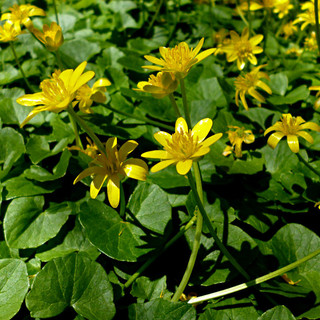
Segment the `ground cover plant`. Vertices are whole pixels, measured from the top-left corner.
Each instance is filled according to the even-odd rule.
[[[320,158],[320,82],[319,67],[320,37],[318,1],[272,0],[146,0],[112,0],[21,1],[5,0],[1,2],[0,40],[1,44],[0,97],[0,187],[2,192],[0,222],[0,319],[167,319],[208,319],[283,320],[320,318],[320,228],[319,224]]]

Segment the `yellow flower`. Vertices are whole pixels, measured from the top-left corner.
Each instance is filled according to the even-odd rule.
[[[187,76],[192,66],[193,66],[207,57],[213,53],[216,49],[210,49],[206,50],[199,54],[198,54],[203,45],[204,39],[202,38],[196,47],[190,49],[186,42],[182,42],[177,45],[173,48],[160,47],[159,51],[162,57],[159,59],[155,57],[147,55],[146,54],[145,59],[160,66],[154,66],[150,65],[146,66],[143,66],[143,68],[153,70],[167,72],[172,72],[175,76],[175,78],[179,80]]]
[[[316,97],[319,97],[320,95],[320,86],[313,86],[309,87],[309,90],[316,90],[318,91],[316,95]],[[320,98],[319,98],[315,101],[314,105],[314,109],[317,110],[320,106]]]
[[[310,35],[310,37],[307,37],[304,42],[304,46],[306,50],[313,51],[319,50],[318,49],[318,47],[316,38],[316,34],[313,30]]]
[[[290,55],[299,56],[303,53],[303,49],[299,48],[299,47],[294,45],[294,46],[291,47],[286,50],[285,53],[286,55]]]
[[[243,69],[245,65],[247,60],[254,65],[258,64],[255,55],[263,52],[263,48],[256,46],[263,40],[263,35],[257,35],[249,39],[249,35],[248,28],[245,28],[240,36],[234,31],[230,31],[231,39],[230,43],[222,46],[219,51],[225,52],[227,56],[227,61],[230,62],[237,60],[237,66],[239,70]]]
[[[315,16],[314,5],[314,1],[309,1],[302,4],[301,7],[302,10],[304,10],[306,11],[297,15],[297,19],[294,20],[294,24],[296,24],[302,22],[304,23],[301,26],[301,30],[304,30],[309,24],[314,25],[315,25]],[[320,15],[320,11],[319,9],[319,13]]]
[[[6,13],[2,14],[1,19],[2,20],[7,20],[14,25],[16,29],[20,29],[22,24],[28,28],[32,27],[32,22],[30,18],[32,16],[46,16],[45,11],[33,5],[27,4],[19,5],[15,4],[9,9],[12,13]]]
[[[138,83],[137,86],[138,88],[132,90],[144,92],[151,93],[152,96],[156,98],[162,98],[166,96],[175,91],[178,85],[178,82],[171,73],[167,72],[158,72],[156,76],[152,75],[149,77],[148,82],[144,81]]]
[[[231,129],[237,129],[235,130],[236,131],[232,130],[227,131],[229,140],[233,147],[227,146],[225,149],[223,153],[224,156],[230,155],[233,150],[238,158],[242,157],[242,143],[250,144],[254,142],[255,138],[251,130],[245,130],[245,128],[241,128],[237,126],[227,126]]]
[[[164,147],[164,150],[158,150],[146,152],[141,155],[143,157],[163,160],[151,168],[151,172],[156,172],[163,169],[172,164],[176,164],[177,172],[181,175],[186,175],[191,168],[193,161],[197,161],[202,156],[208,153],[210,150],[209,146],[211,145],[221,138],[222,133],[215,134],[207,139],[205,139],[209,132],[212,126],[212,120],[208,118],[203,119],[196,124],[192,130],[188,129],[186,121],[181,117],[177,119],[175,126],[175,133],[171,135],[168,133],[161,131],[154,134],[155,139]]]
[[[294,8],[294,7],[290,2],[290,0],[276,0],[274,6],[273,12],[278,14],[279,19],[281,19],[285,16],[288,15],[289,11],[290,10]]]
[[[284,34],[284,39],[287,39],[295,33],[297,32],[297,27],[295,26],[293,21],[291,21],[283,25],[282,30],[282,32],[280,33]]]
[[[254,1],[250,0],[250,8],[249,6],[250,11],[254,11],[265,8],[273,8],[277,0],[270,0]],[[248,1],[246,0],[242,0],[239,7],[240,7],[241,10],[247,11],[248,9]]]
[[[17,40],[17,38],[16,37],[21,34],[21,30],[14,27],[14,25],[9,22],[5,22],[3,26],[0,26],[0,42],[9,42]]]
[[[97,158],[96,157],[100,152],[98,148],[94,142],[93,142],[87,137],[88,144],[86,145],[86,149],[83,149],[77,146],[73,146],[68,148],[68,150],[76,150],[81,152],[85,154],[93,159]]]
[[[265,102],[265,98],[261,94],[256,91],[256,88],[260,88],[267,92],[267,93],[272,94],[272,92],[268,85],[266,85],[263,81],[259,80],[263,78],[269,79],[268,75],[264,72],[261,72],[260,69],[266,65],[260,65],[262,66],[255,67],[252,71],[248,73],[243,76],[241,75],[237,77],[235,81],[236,91],[235,97],[236,105],[239,106],[239,95],[245,109],[248,110],[248,106],[245,97],[246,93],[247,93],[256,99],[261,102]]]
[[[57,113],[63,110],[65,110],[75,97],[77,90],[83,85],[93,78],[94,74],[94,71],[89,71],[82,74],[88,62],[84,61],[74,70],[68,69],[61,72],[59,71],[55,71],[50,79],[47,79],[41,82],[40,86],[41,92],[31,94],[27,94],[17,99],[18,103],[25,106],[33,106],[40,105],[34,108],[28,115],[26,119],[21,123],[21,128],[37,114],[43,111],[51,111]]]
[[[88,176],[93,175],[93,179],[90,185],[90,194],[91,198],[95,199],[100,191],[105,181],[107,182],[107,193],[110,204],[114,209],[119,205],[120,197],[120,182],[123,178],[128,177],[135,179],[144,181],[148,172],[148,165],[142,160],[133,158],[128,160],[127,157],[138,145],[137,141],[131,140],[124,143],[118,151],[117,144],[117,138],[113,137],[108,139],[106,143],[106,152],[107,156],[103,153],[97,155],[95,159],[89,164],[89,168],[86,169],[79,174],[74,181],[74,184]]]
[[[280,121],[278,121],[272,126],[265,131],[264,135],[265,135],[272,131],[276,131],[270,135],[267,142],[270,147],[274,149],[282,138],[287,135],[287,142],[291,151],[295,153],[299,152],[299,144],[298,137],[302,137],[310,143],[313,143],[313,139],[311,135],[303,130],[308,129],[320,132],[320,127],[316,123],[310,122],[306,122],[300,116],[294,117],[290,114],[282,114]]]
[[[64,40],[61,27],[55,22],[52,22],[50,26],[46,25],[47,24],[43,25],[43,32],[40,31],[34,28],[32,28],[32,32],[37,38],[40,41],[45,45],[48,50],[52,52],[58,50],[59,47],[63,44]]]
[[[76,95],[76,100],[78,100],[74,103],[74,107],[79,101],[79,109],[84,113],[93,113],[93,112],[90,108],[93,102],[102,103],[106,100],[106,96],[105,96],[104,92],[106,92],[106,86],[110,86],[111,82],[107,79],[105,78],[101,78],[95,82],[91,88],[86,84],[85,84],[78,89]]]

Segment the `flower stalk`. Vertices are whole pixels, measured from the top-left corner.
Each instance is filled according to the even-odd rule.
[[[168,96],[174,109],[177,116],[177,117],[181,117],[181,114],[178,107],[175,99],[173,93],[169,94]]]
[[[191,127],[191,123],[190,114],[189,108],[187,100],[186,91],[183,77],[181,80],[180,78],[180,85],[182,97],[184,110],[186,122],[187,122],[188,127]]]
[[[234,267],[246,280],[250,279],[249,275],[241,266],[236,260],[230,253],[221,241],[218,236],[214,229],[210,220],[206,212],[202,203],[199,195],[197,189],[193,176],[190,171],[189,173],[188,171],[188,178],[191,189],[197,204],[204,220],[204,222],[209,230],[210,233],[221,252],[227,257],[229,261]]]
[[[301,155],[300,153],[296,153],[300,161],[304,163],[304,165],[314,173],[320,177],[320,172],[313,167],[312,167],[310,163],[305,160]]]
[[[197,214],[195,214],[186,225],[184,225],[176,235],[170,240],[152,257],[145,262],[128,280],[124,285],[125,288],[127,288],[145,271],[152,263],[181,237],[196,221],[197,219]]]
[[[79,125],[89,136],[99,149],[99,150],[105,154],[106,154],[105,149],[105,148],[98,137],[97,137],[93,131],[86,123],[83,119],[80,118],[70,105],[67,110],[70,115]]]
[[[57,9],[56,0],[53,0],[53,3],[55,14],[57,24],[59,25],[58,10]]]
[[[320,249],[319,249],[304,257],[284,267],[248,282],[226,289],[213,293],[202,296],[195,298],[190,299],[188,302],[190,304],[200,303],[208,300],[224,296],[233,293],[243,290],[261,283],[265,282],[278,276],[280,276],[289,271],[296,268],[303,263],[311,259],[320,254]]]
[[[315,24],[316,38],[318,46],[319,54],[320,52],[320,34],[319,17],[319,9],[318,0],[314,0],[314,4],[315,18]]]
[[[192,273],[200,246],[203,222],[203,218],[197,207],[196,209],[197,215],[197,219],[196,230],[191,254],[188,263],[187,267],[179,286],[174,295],[171,301],[176,303],[179,299],[188,283]],[[201,176],[199,166],[197,162],[193,162],[193,166],[196,182],[196,186],[198,194],[200,198],[201,202],[203,202],[203,196]]]
[[[16,51],[14,47],[14,44],[11,42],[9,42],[10,46],[16,62],[23,78],[28,88],[31,92],[35,92],[34,91],[31,86],[27,78],[21,65],[17,55]]]

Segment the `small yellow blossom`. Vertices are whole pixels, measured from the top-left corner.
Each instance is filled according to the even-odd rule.
[[[290,3],[290,0],[276,0],[274,6],[273,12],[278,14],[279,19],[281,19],[288,15],[290,10],[294,8],[293,4]]]
[[[250,8],[249,6],[250,11],[255,11],[260,9],[269,8],[273,8],[277,0],[268,0],[256,1],[250,0]],[[239,6],[241,10],[248,11],[248,2],[247,0],[243,0],[240,2],[240,6]]]
[[[302,49],[299,47],[295,45],[290,47],[285,51],[286,56],[287,55],[296,56],[298,57],[301,56],[302,52],[303,54],[303,49]]]
[[[21,30],[14,27],[14,25],[9,22],[5,22],[3,26],[0,26],[0,42],[9,42],[17,40],[17,38],[16,37],[21,34]]]
[[[57,50],[63,44],[64,40],[61,27],[55,22],[52,22],[50,26],[46,25],[47,24],[43,25],[43,32],[40,31],[34,28],[32,28],[32,32],[37,38],[40,41],[44,44],[49,51],[53,52]]]
[[[315,25],[315,17],[314,4],[314,0],[303,3],[300,8],[306,12],[301,13],[297,15],[297,19],[294,20],[294,24],[296,24],[302,22],[304,23],[301,26],[301,30],[304,30],[309,24],[314,25]],[[320,15],[320,11],[319,9],[319,13]]]
[[[28,28],[32,28],[32,22],[30,18],[30,17],[35,16],[46,16],[45,11],[33,5],[28,4],[24,4],[20,5],[15,4],[9,9],[12,13],[6,13],[2,14],[1,19],[2,20],[6,20],[8,21],[15,26],[16,29],[21,29],[21,25],[23,25]]]
[[[266,65],[260,65],[262,66],[255,67],[252,71],[248,73],[243,76],[241,75],[236,78],[235,82],[236,92],[235,97],[236,105],[239,106],[239,95],[245,109],[247,110],[249,109],[245,98],[246,93],[247,93],[259,101],[265,103],[265,98],[255,89],[260,88],[265,91],[269,94],[272,94],[272,92],[268,85],[263,82],[260,79],[264,78],[269,80],[268,74],[259,70]]]
[[[314,109],[317,110],[320,106],[320,97],[319,99],[320,93],[320,85],[318,86],[313,86],[309,87],[309,90],[313,91],[315,90],[319,91],[316,93],[316,97],[319,98],[315,101],[314,105]]]
[[[304,46],[306,50],[311,51],[317,51],[318,49],[318,47],[316,38],[316,34],[313,30],[310,35],[310,37],[307,37],[304,42]]]
[[[247,130],[246,131],[244,127],[241,128],[237,126],[227,126],[231,129],[236,129],[227,131],[229,140],[233,147],[227,146],[224,151],[223,154],[225,156],[231,154],[233,150],[235,152],[235,156],[239,158],[242,157],[242,143],[250,144],[254,142],[255,138],[251,130]]]
[[[50,79],[43,80],[40,85],[41,92],[31,94],[27,94],[17,99],[18,103],[25,106],[33,106],[40,105],[34,108],[28,115],[26,119],[21,123],[21,128],[37,114],[43,111],[51,111],[57,113],[63,110],[65,110],[75,97],[77,90],[94,77],[94,71],[89,71],[82,74],[88,62],[84,61],[74,70],[68,69],[61,72],[59,71],[55,71]]]
[[[288,39],[291,36],[296,33],[298,29],[297,30],[297,26],[295,26],[293,21],[289,21],[288,23],[284,24],[282,28],[281,33],[284,34],[284,39]]]
[[[76,150],[81,152],[85,154],[93,159],[96,158],[97,155],[101,153],[100,152],[98,148],[94,142],[93,142],[87,137],[88,144],[86,145],[86,149],[83,149],[77,146],[73,146],[68,148],[68,150]]]
[[[106,78],[101,78],[95,82],[91,88],[86,84],[85,84],[78,89],[76,95],[76,102],[74,103],[74,107],[79,101],[79,109],[84,113],[92,113],[94,112],[90,108],[93,102],[101,103],[105,102],[106,98],[105,94],[106,90],[106,86],[110,86],[111,82]]]
[[[208,153],[210,150],[209,146],[211,145],[221,138],[222,132],[205,139],[212,127],[212,120],[208,118],[203,119],[196,124],[192,130],[188,128],[187,124],[184,118],[181,117],[177,119],[175,126],[175,133],[171,135],[169,133],[161,131],[154,134],[155,139],[164,147],[164,150],[157,150],[146,152],[141,155],[143,157],[163,160],[151,168],[151,172],[157,172],[167,167],[172,164],[176,164],[176,170],[181,175],[186,175],[191,168],[193,161],[197,161],[202,156]]]
[[[288,277],[288,276],[286,273],[281,276],[285,282],[286,281],[288,284],[292,285],[295,285],[299,283],[301,280],[295,281],[294,281]]]
[[[226,44],[231,40],[226,38],[229,34],[229,31],[227,29],[223,28],[220,28],[214,35],[214,41],[217,45],[221,45]]]
[[[137,86],[138,88],[132,90],[144,92],[151,93],[152,96],[156,98],[162,98],[166,96],[175,91],[178,85],[178,81],[174,78],[173,74],[169,72],[158,72],[156,76],[152,75],[149,77],[148,82],[144,81],[138,83]]]
[[[102,152],[96,156],[94,160],[89,164],[89,168],[86,169],[79,174],[74,181],[74,184],[88,176],[93,176],[93,179],[90,185],[90,194],[91,198],[95,199],[100,191],[105,181],[107,185],[107,193],[110,205],[114,208],[118,207],[120,200],[120,182],[123,178],[128,177],[139,180],[144,181],[148,172],[148,165],[142,160],[133,158],[128,160],[127,157],[138,145],[137,141],[131,140],[124,143],[118,151],[117,144],[117,138],[113,137],[108,139],[106,143],[106,154]]]
[[[160,47],[159,52],[160,50],[161,58],[159,59],[152,56],[146,55],[145,59],[160,66],[147,65],[149,66],[143,66],[143,68],[153,70],[167,72],[172,72],[177,80],[179,80],[186,77],[190,70],[192,66],[193,66],[207,57],[213,53],[216,49],[210,49],[206,50],[199,54],[204,42],[204,38],[202,38],[196,47],[190,49],[186,42],[182,42],[177,45],[173,48]]]
[[[257,45],[263,40],[263,35],[257,35],[249,39],[249,33],[248,28],[245,28],[240,36],[234,31],[230,31],[231,41],[227,44],[222,46],[216,53],[219,51],[225,52],[227,56],[227,61],[230,62],[237,60],[237,66],[239,70],[243,69],[248,59],[251,64],[256,65],[257,61],[255,54],[263,53],[263,49]]]
[[[264,132],[264,136],[273,131],[276,131],[270,135],[267,142],[270,147],[274,149],[282,138],[287,135],[287,141],[288,145],[292,152],[296,153],[299,152],[299,144],[298,137],[302,137],[310,143],[313,143],[313,139],[311,135],[303,130],[308,129],[320,132],[320,127],[315,123],[311,122],[307,122],[299,116],[293,118],[291,114],[282,114],[280,121],[278,121]]]

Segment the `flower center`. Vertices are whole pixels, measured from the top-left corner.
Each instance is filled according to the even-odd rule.
[[[235,51],[236,51],[238,56],[241,57],[247,57],[252,54],[252,47],[250,42],[246,40],[240,40],[234,44]]]
[[[187,66],[188,64],[192,59],[192,50],[190,50],[188,46],[180,45],[180,44],[176,46],[174,47],[176,48],[169,48],[167,49],[164,57],[163,57],[165,61],[168,68],[183,72]]]
[[[190,159],[192,156],[199,148],[198,138],[195,139],[192,134],[192,132],[189,128],[189,131],[187,132],[182,131],[176,132],[172,135],[172,142],[168,141],[168,145],[165,149],[168,153],[172,154],[176,159],[183,160]]]
[[[282,120],[283,128],[283,133],[286,135],[296,135],[299,130],[299,126],[300,125],[296,124],[296,120],[295,117],[290,118],[286,117],[282,117],[281,122]]]

